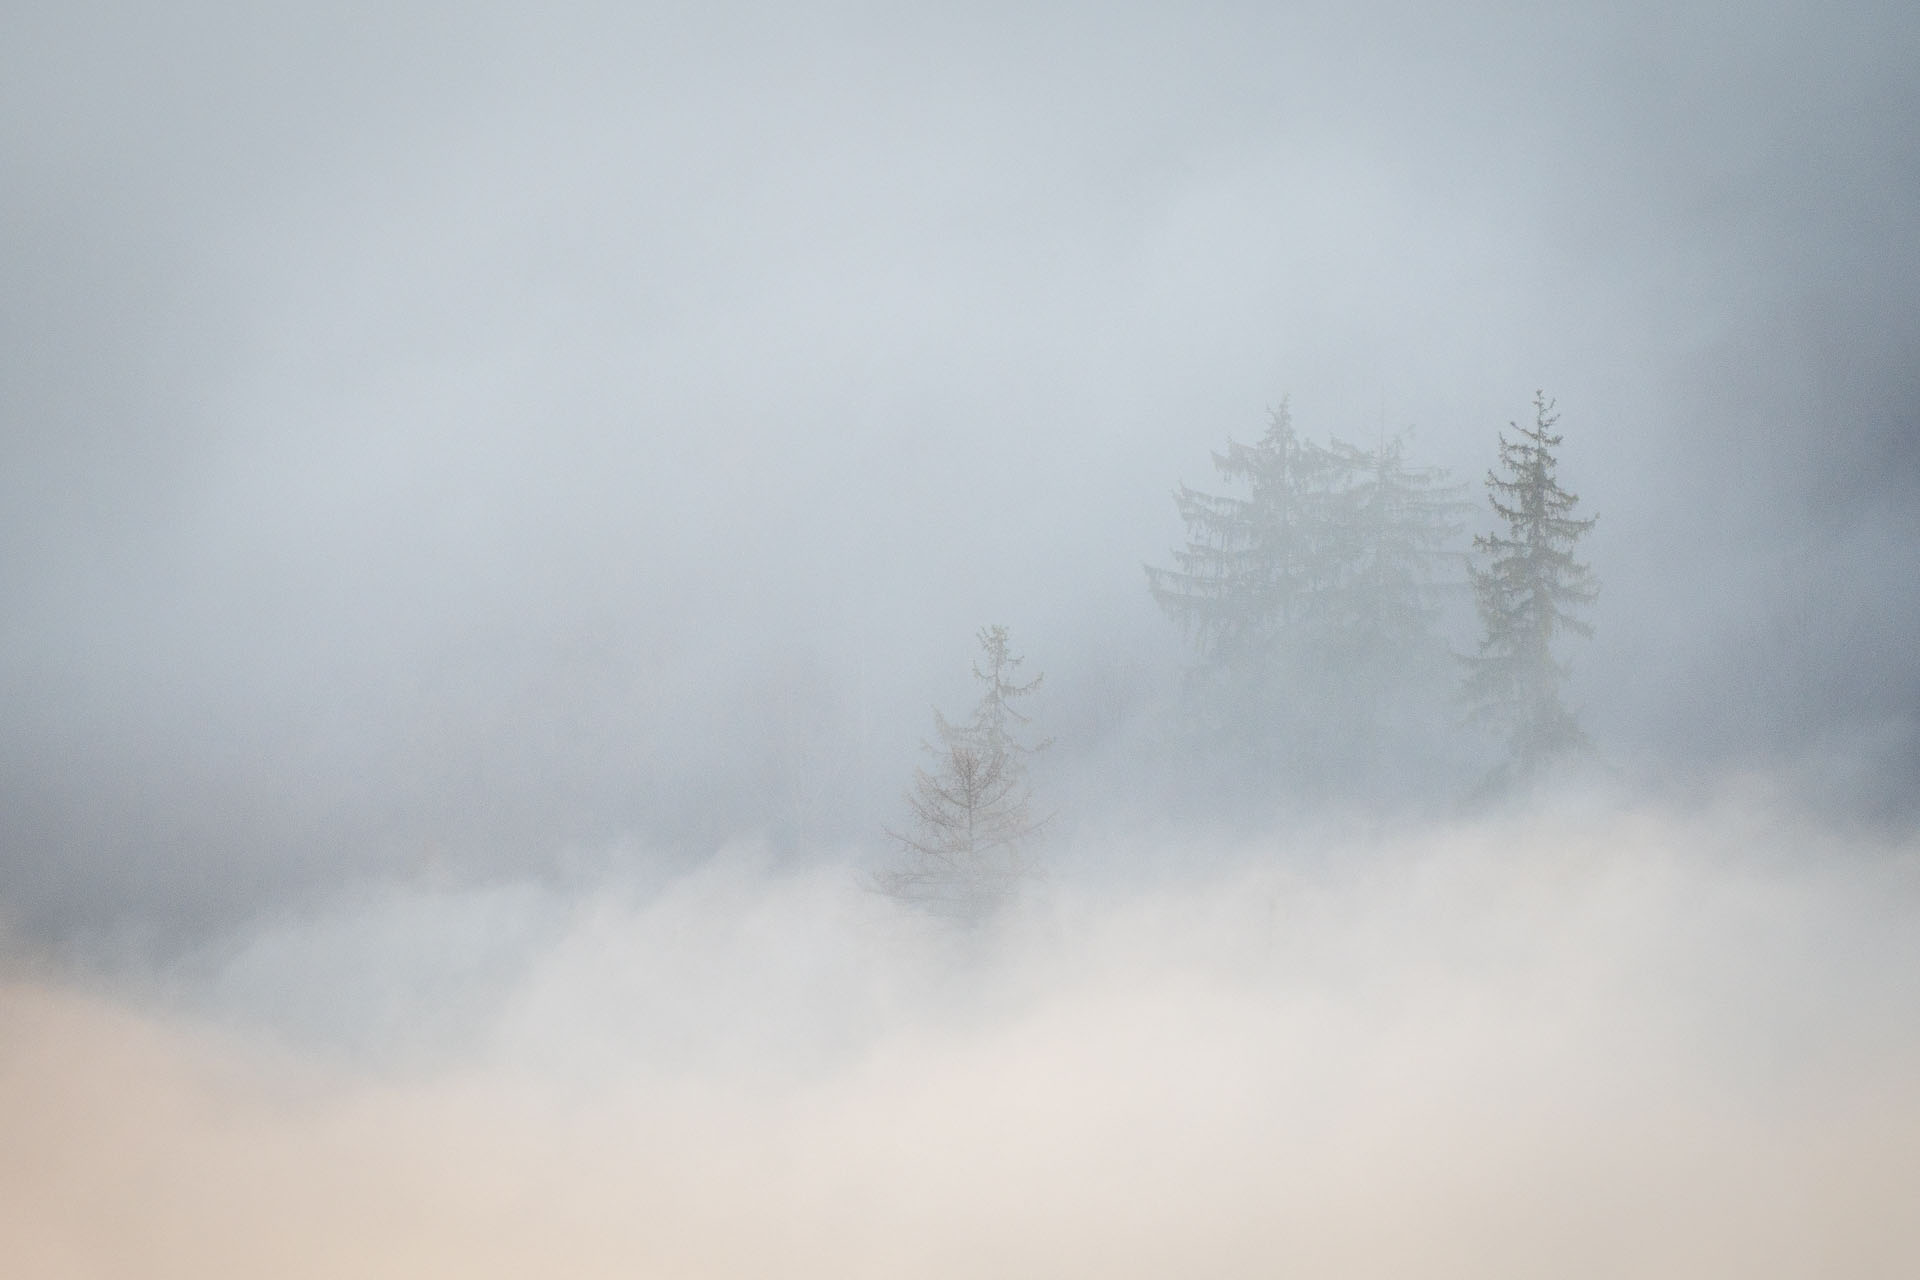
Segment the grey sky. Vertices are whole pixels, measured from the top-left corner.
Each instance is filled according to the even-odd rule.
[[[1422,452],[1475,480],[1537,386],[1560,398],[1567,480],[1602,517],[1590,547],[1607,591],[1578,669],[1593,728],[1613,754],[1707,761],[1844,746],[1901,787],[1916,761],[1920,350],[1920,20],[1904,5],[1617,7],[1571,16],[1530,6],[1324,5],[1188,7],[574,7],[564,16],[472,7],[24,6],[0,48],[0,588],[0,866],[8,912],[40,931],[132,915],[202,920],[362,871],[533,866],[624,839],[690,849],[776,821],[779,793],[834,811],[833,838],[857,839],[902,780],[929,704],[962,697],[972,629],[1000,620],[1048,677],[1062,722],[1097,727],[1167,688],[1184,656],[1138,573],[1180,535],[1167,491],[1209,479],[1207,453],[1288,394],[1304,431],[1353,435],[1415,423]]]

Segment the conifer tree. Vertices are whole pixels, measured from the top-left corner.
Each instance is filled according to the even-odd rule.
[[[1200,650],[1193,708],[1208,745],[1229,748],[1249,773],[1245,781],[1266,790],[1352,787],[1372,769],[1420,749],[1441,715],[1434,692],[1449,685],[1447,648],[1434,627],[1458,557],[1447,550],[1467,506],[1444,469],[1411,463],[1404,433],[1366,449],[1335,440],[1324,446],[1296,435],[1284,401],[1260,442],[1214,454],[1215,467],[1246,496],[1215,495],[1180,486],[1174,499],[1189,533],[1171,568],[1146,568],[1149,591]]]
[[[1180,484],[1174,499],[1189,536],[1185,548],[1174,550],[1174,568],[1145,567],[1149,590],[1158,604],[1187,633],[1211,668],[1244,673],[1260,669],[1308,613],[1322,573],[1328,485],[1335,471],[1329,451],[1296,436],[1287,403],[1271,412],[1269,428],[1255,445],[1228,442],[1226,452],[1213,454],[1214,466],[1224,480],[1247,489],[1244,497],[1206,493]]]
[[[1031,845],[1045,819],[1035,820],[1025,758],[1049,745],[1044,741],[1029,746],[1020,741],[1019,731],[1029,720],[1015,705],[1041,685],[1042,675],[1022,683],[1014,678],[1023,660],[1011,653],[1006,627],[993,625],[977,634],[983,656],[971,669],[984,688],[971,718],[957,726],[935,711],[936,743],[923,744],[934,767],[917,769],[906,799],[912,818],[910,832],[887,831],[900,853],[895,863],[874,875],[876,890],[936,914],[976,923],[1012,900],[1039,869]]]
[[[1344,660],[1370,672],[1388,664],[1405,670],[1446,651],[1435,632],[1443,595],[1456,587],[1460,555],[1447,549],[1462,530],[1462,517],[1470,508],[1461,485],[1450,484],[1446,468],[1410,465],[1406,455],[1408,432],[1401,432],[1366,450],[1336,439],[1331,442],[1331,459],[1341,478],[1329,534],[1333,544],[1328,557],[1338,569],[1327,595],[1330,630]]]
[[[1510,424],[1517,438],[1499,437],[1500,467],[1486,476],[1489,503],[1506,532],[1477,536],[1473,545],[1486,561],[1473,569],[1471,579],[1484,632],[1477,654],[1469,660],[1466,694],[1480,715],[1504,728],[1509,736],[1510,768],[1521,777],[1532,774],[1554,757],[1587,746],[1587,738],[1560,696],[1569,671],[1554,655],[1554,642],[1563,633],[1590,637],[1593,628],[1575,612],[1597,598],[1597,584],[1589,565],[1576,559],[1575,546],[1596,520],[1572,516],[1579,499],[1559,486],[1555,474],[1560,437],[1553,402],[1536,392],[1534,424],[1526,429]]]

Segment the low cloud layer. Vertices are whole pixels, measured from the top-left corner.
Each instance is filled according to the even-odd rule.
[[[936,928],[860,890],[847,865],[780,871],[745,849],[657,889],[611,886],[574,900],[535,891],[400,890],[326,918],[269,926],[140,993],[15,978],[0,996],[0,1227],[14,1265],[37,1276],[446,1275],[1242,1275],[1283,1271],[1324,1276],[1908,1276],[1920,1260],[1907,1194],[1920,1170],[1920,848],[1807,824],[1751,787],[1709,805],[1647,809],[1589,798],[1420,833],[1350,832],[1305,848],[1278,838],[1207,850],[1136,836],[1130,891],[1063,872],[1025,914],[981,933]],[[425,1027],[405,1012],[444,1009],[462,991],[465,1015]],[[340,989],[325,1009],[300,997],[330,977]],[[1122,852],[1096,840],[1065,861]]]

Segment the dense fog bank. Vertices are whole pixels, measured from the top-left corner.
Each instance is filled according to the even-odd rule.
[[[1134,861],[1182,866],[1123,888],[1068,874],[987,931],[954,930],[861,890],[847,864],[769,871],[763,851],[741,850],[648,893],[616,885],[561,903],[532,890],[397,889],[375,903],[269,927],[138,997],[15,977],[1,998],[0,1179],[12,1255],[39,1275],[504,1274],[558,1264],[578,1274],[1060,1274],[1225,1274],[1301,1265],[1331,1276],[1573,1274],[1904,1275],[1920,1258],[1905,1200],[1920,1149],[1920,848],[1837,835],[1752,788],[1685,810],[1587,797],[1411,832],[1354,833],[1309,857],[1283,858],[1278,835],[1215,850],[1159,849]]]

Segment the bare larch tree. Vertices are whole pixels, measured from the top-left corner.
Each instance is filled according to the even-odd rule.
[[[1025,759],[1048,744],[1023,745],[1017,733],[1029,720],[1015,705],[1040,685],[1040,675],[1022,684],[1014,678],[1022,659],[1011,654],[1006,627],[992,625],[978,634],[982,655],[972,672],[985,688],[970,718],[957,725],[935,711],[936,741],[923,744],[933,764],[919,768],[905,797],[912,819],[908,831],[887,830],[899,853],[893,864],[874,874],[873,886],[882,893],[940,916],[978,923],[1014,899],[1039,870],[1032,844],[1045,819],[1035,819]]]

